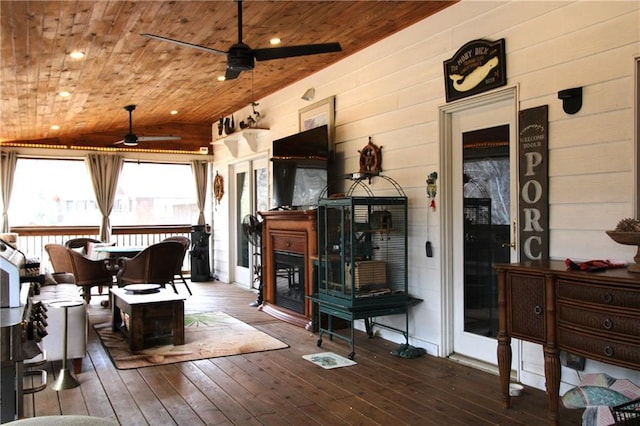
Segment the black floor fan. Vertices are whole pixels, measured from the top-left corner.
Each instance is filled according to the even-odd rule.
[[[249,214],[243,217],[242,225],[242,229],[249,243],[257,249],[253,252],[254,258],[253,266],[254,282],[258,284],[258,297],[256,301],[251,303],[250,305],[256,307],[260,306],[263,301],[263,290],[261,249],[262,231],[262,223],[256,216]]]

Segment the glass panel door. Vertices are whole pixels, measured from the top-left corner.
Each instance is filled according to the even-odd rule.
[[[253,216],[260,221],[258,212],[268,210],[268,198],[267,159],[257,159],[234,165],[234,225],[235,232],[233,252],[235,256],[235,270],[234,281],[247,287],[258,288],[260,283],[257,277],[259,273],[261,240],[261,236],[254,234],[249,235],[243,226],[243,222],[247,216]]]
[[[517,192],[514,188],[516,181],[516,121],[517,113],[514,92],[505,91],[503,95],[469,101],[451,115],[451,151],[452,159],[451,178],[452,198],[449,210],[451,215],[452,262],[453,352],[462,355],[496,365],[497,299],[497,283],[493,265],[517,260],[517,251],[511,248],[513,225],[517,210]]]
[[[235,270],[234,281],[247,287],[251,286],[250,253],[249,240],[243,229],[242,223],[245,216],[251,213],[251,175],[249,169],[250,163],[235,165],[234,170],[235,222]]]

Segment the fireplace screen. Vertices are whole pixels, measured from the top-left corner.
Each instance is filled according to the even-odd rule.
[[[297,313],[304,314],[304,279],[305,275],[304,266],[304,256],[301,254],[277,251],[274,252],[275,272],[275,277],[274,282],[276,283],[275,294],[275,304],[281,307]]]

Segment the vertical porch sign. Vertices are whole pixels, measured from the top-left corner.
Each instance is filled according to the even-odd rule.
[[[519,112],[519,198],[519,221],[520,261],[549,259],[549,225],[548,202],[548,106],[544,105]]]
[[[471,41],[462,46],[452,57],[444,62],[444,74],[446,98],[447,102],[484,92],[494,88],[506,85],[506,67],[505,38],[493,42],[480,39]]]

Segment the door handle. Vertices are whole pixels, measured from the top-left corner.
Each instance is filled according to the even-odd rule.
[[[509,242],[502,243],[501,245],[503,248],[507,248],[509,247],[515,250],[516,248],[516,243],[515,239],[516,231],[516,221],[514,220],[512,224],[513,228],[512,229],[513,241]]]

